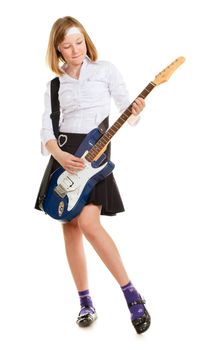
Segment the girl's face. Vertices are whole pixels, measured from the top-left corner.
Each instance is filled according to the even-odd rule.
[[[72,65],[76,66],[80,65],[83,61],[86,55],[87,51],[87,49],[85,41],[83,34],[79,33],[74,34],[66,35],[64,39],[59,45],[59,49],[62,54],[63,57],[68,65]]]

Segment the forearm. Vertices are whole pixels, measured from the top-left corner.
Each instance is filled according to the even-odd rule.
[[[57,143],[57,140],[53,139],[48,141],[47,142],[45,145],[48,151],[49,152],[50,152],[55,159],[58,160],[59,156],[61,155],[62,151],[59,147]]]
[[[57,143],[57,139],[49,139],[45,144],[46,149],[47,149],[58,163],[67,171],[72,174],[75,174],[76,171],[81,170],[85,167],[84,160],[80,158],[76,157],[72,154],[68,152],[61,150]]]

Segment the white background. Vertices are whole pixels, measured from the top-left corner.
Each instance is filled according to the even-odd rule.
[[[136,349],[220,349],[220,263],[220,201],[221,195],[220,180],[221,176],[220,159],[220,82],[221,78],[220,69],[220,20],[219,1],[194,1],[188,2],[175,0],[133,1],[48,1],[43,3],[22,0],[5,2],[1,12],[1,138],[1,231],[0,242],[1,294],[0,299],[1,349],[75,349],[79,346],[101,349],[123,348]],[[147,299],[147,306],[152,316],[152,325],[145,334],[138,336],[130,323],[129,314],[121,291],[112,276],[99,259],[89,244],[85,242],[88,259],[91,292],[99,317],[93,327],[85,330],[79,329],[75,323],[79,307],[78,296],[67,264],[60,224],[41,213],[33,209],[38,189],[48,158],[41,156],[39,132],[43,110],[43,96],[47,81],[54,77],[46,66],[44,61],[50,28],[56,19],[69,14],[82,22],[98,49],[99,58],[112,61],[122,73],[131,95],[131,101],[166,66],[182,54],[187,60],[174,74],[168,82],[155,88],[147,99],[140,124],[133,128],[126,124],[112,141],[112,159],[116,166],[114,173],[127,211],[112,218],[102,217],[102,222],[117,244],[132,282]],[[113,105],[112,122],[119,116]]]

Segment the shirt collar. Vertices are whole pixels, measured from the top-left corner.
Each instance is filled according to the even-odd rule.
[[[87,64],[91,62],[91,60],[88,55],[86,55],[82,63],[81,71],[83,67],[87,65]],[[60,68],[64,73],[64,74],[68,75],[65,70],[66,66],[67,68],[67,63],[64,63]]]

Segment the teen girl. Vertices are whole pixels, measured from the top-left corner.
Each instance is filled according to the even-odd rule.
[[[51,118],[50,81],[45,94],[45,111],[43,115],[41,132],[42,154],[52,154],[53,164],[50,171],[46,171],[42,181],[41,187],[53,171],[60,166],[72,174],[84,168],[84,160],[73,155],[88,132],[97,127],[103,121],[108,127],[108,116],[110,112],[110,99],[113,98],[120,112],[124,111],[130,103],[127,91],[121,75],[114,65],[106,61],[97,61],[97,51],[92,41],[81,23],[72,17],[67,16],[56,20],[52,27],[48,44],[47,59],[50,68],[60,80],[59,99],[61,115],[59,127],[59,136],[56,140],[53,130]],[[138,333],[142,333],[147,330],[150,324],[150,317],[145,307],[145,302],[131,282],[123,264],[117,248],[115,244],[100,222],[100,215],[112,215],[125,210],[113,174],[111,174],[96,185],[92,191],[88,201],[78,217],[67,223],[62,223],[67,258],[76,287],[79,295],[81,308],[77,320],[77,324],[82,327],[88,326],[96,320],[97,316],[89,291],[86,261],[82,238],[83,234],[91,244],[103,262],[112,274],[120,286],[130,311],[132,323]],[[138,115],[143,109],[145,105],[144,99],[138,97],[133,104],[132,115],[127,121],[131,124],[136,124],[139,119]],[[110,143],[105,153],[110,159]],[[38,196],[35,208],[40,209]]]

